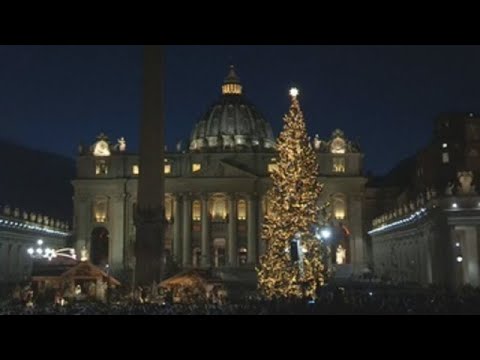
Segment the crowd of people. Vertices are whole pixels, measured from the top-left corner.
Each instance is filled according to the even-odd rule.
[[[452,293],[444,290],[436,289],[415,292],[402,290],[383,289],[345,289],[336,287],[325,289],[319,293],[316,299],[292,299],[270,300],[261,299],[257,296],[251,296],[235,302],[195,302],[179,304],[166,300],[160,302],[151,303],[118,300],[110,303],[94,302],[74,302],[63,304],[27,304],[23,301],[9,301],[0,306],[0,315],[245,315],[342,314],[480,314],[480,289],[466,288],[460,292]]]

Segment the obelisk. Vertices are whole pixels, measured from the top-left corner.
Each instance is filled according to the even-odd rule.
[[[135,211],[136,238],[135,247],[135,281],[139,286],[151,285],[154,281],[159,282],[163,276],[164,228],[165,224],[164,209],[164,92],[163,88],[164,76],[164,60],[163,47],[158,45],[144,47],[143,111],[141,120],[140,137],[140,148],[139,175],[137,195],[137,203]]]

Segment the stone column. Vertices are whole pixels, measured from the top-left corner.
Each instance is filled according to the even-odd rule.
[[[124,192],[111,197],[110,212],[108,215],[108,220],[110,224],[110,228],[111,232],[109,238],[109,261],[111,269],[114,274],[123,269],[125,235],[124,231],[125,207],[125,197]]]
[[[181,213],[182,215],[182,202],[183,200],[181,194],[174,194],[174,226],[173,233],[174,231],[173,251],[173,255],[175,260],[177,264],[182,264],[182,236],[181,232],[182,228],[182,221],[181,223],[182,218]]]
[[[192,263],[192,240],[191,236],[192,224],[192,206],[191,197],[186,193],[183,198],[183,255],[182,266],[190,266]]]
[[[362,225],[362,199],[361,194],[353,195],[349,203],[350,205],[347,214],[349,218],[351,234],[350,239],[350,260],[353,266],[353,270],[355,273],[359,273],[365,265],[364,252],[364,247]]]
[[[257,216],[257,209],[258,205],[257,196],[252,195],[248,197],[248,206],[247,217],[248,221],[247,256],[247,261],[249,265],[255,265],[257,262]]]
[[[234,267],[238,266],[237,259],[238,250],[237,245],[237,213],[236,198],[234,194],[228,194],[228,216],[229,220],[228,229],[228,265]]]
[[[91,234],[88,234],[87,230],[89,227],[92,221],[91,217],[89,217],[89,203],[91,207],[91,202],[88,196],[83,194],[79,195],[78,194],[74,196],[75,208],[75,217],[74,230],[76,239],[75,240],[75,249],[78,254],[81,254],[81,249],[85,246],[88,250],[89,253],[91,253],[90,244],[90,238]]]
[[[464,274],[463,267],[465,263],[458,263],[456,259],[458,255],[462,253],[463,242],[461,238],[461,233],[459,232],[463,230],[458,229],[454,226],[450,226],[450,236],[449,240],[450,250],[450,258],[447,257],[448,264],[451,266],[452,271],[450,271],[450,280],[449,282],[452,288],[455,289],[463,284]],[[460,242],[460,247],[456,247],[456,242]],[[444,271],[448,273],[448,269],[449,268],[445,267]]]
[[[209,267],[211,262],[210,255],[210,247],[211,249],[210,240],[210,225],[208,209],[208,194],[202,194],[201,197],[201,267]]]

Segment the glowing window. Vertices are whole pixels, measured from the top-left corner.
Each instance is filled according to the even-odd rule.
[[[222,93],[225,94],[231,94],[240,95],[242,92],[242,86],[239,84],[224,84],[222,87]]]
[[[448,152],[444,152],[442,155],[442,162],[446,164],[447,163],[449,163],[449,154]]]
[[[337,202],[335,210],[335,217],[337,220],[341,220],[345,219],[345,208],[344,203]]]
[[[132,170],[133,175],[139,175],[139,165],[133,165]]]
[[[213,199],[212,210],[212,216],[214,220],[225,220],[227,215],[226,202],[227,201],[223,198],[215,198]]]
[[[98,160],[96,163],[96,172],[95,170],[96,175],[107,175],[108,173],[108,166],[105,160]]]
[[[195,173],[200,171],[201,169],[201,164],[199,163],[193,163],[192,166],[192,172]]]
[[[346,203],[344,199],[343,195],[338,195],[334,197],[332,202],[333,206],[333,216],[338,220],[344,220],[346,216]]]
[[[165,166],[164,164],[164,174],[170,174],[171,172],[171,166],[170,164],[166,164]]]
[[[247,217],[246,202],[245,200],[239,200],[237,204],[237,216],[238,220],[246,220]]]
[[[173,202],[171,198],[169,197],[168,196],[165,200],[165,217],[167,221],[171,221],[172,217],[172,210]]]
[[[332,169],[334,173],[344,173],[345,171],[345,158],[341,157],[334,157],[333,160],[333,169]]]
[[[103,197],[95,199],[94,204],[93,215],[94,213],[94,221],[98,223],[104,223],[107,221],[108,209],[108,201],[106,197]]]
[[[195,200],[192,205],[192,220],[195,221],[200,221],[201,219],[201,205],[200,201],[196,200]]]

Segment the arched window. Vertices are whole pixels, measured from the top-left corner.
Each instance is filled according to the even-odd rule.
[[[195,221],[201,221],[201,203],[199,200],[195,200],[192,204],[192,220]]]
[[[333,217],[338,220],[344,220],[346,217],[346,201],[344,195],[340,194],[338,194],[333,196],[332,204],[333,206]]]
[[[108,198],[104,196],[99,197],[95,198],[93,208],[94,221],[98,223],[104,223],[107,221],[108,217]]]
[[[345,173],[346,169],[345,162],[345,158],[343,157],[334,157],[333,160],[333,166],[332,171],[335,173]]]
[[[108,165],[106,161],[104,160],[97,160],[96,163],[95,174],[98,175],[107,175],[108,173]]]
[[[238,220],[246,220],[247,216],[246,203],[246,201],[242,199],[240,199],[237,203],[237,216]]]
[[[216,221],[224,220],[226,219],[227,213],[226,205],[226,201],[224,197],[216,197],[212,199],[212,216],[213,220],[218,220]]]

